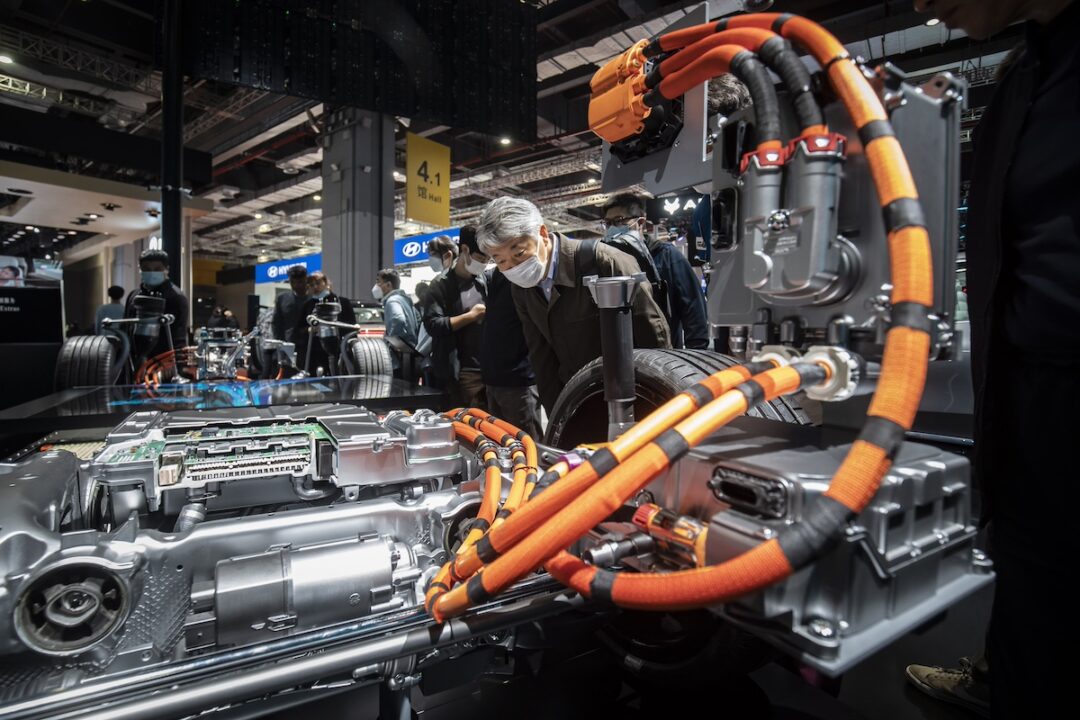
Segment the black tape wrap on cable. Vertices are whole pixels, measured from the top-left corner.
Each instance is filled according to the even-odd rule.
[[[901,302],[893,305],[890,310],[890,327],[905,327],[930,334],[932,330],[932,323],[928,315],[928,309],[919,303],[909,302]]]
[[[602,605],[607,606],[613,605],[612,594],[613,587],[617,573],[602,569],[598,569],[591,581],[589,587],[590,599]]]
[[[905,429],[896,422],[880,416],[868,416],[858,437],[859,440],[866,442],[884,450],[890,462],[894,459],[905,438]]]
[[[489,564],[499,557],[500,553],[492,546],[489,535],[485,535],[475,544],[478,558],[485,564]]]
[[[808,70],[799,58],[788,41],[777,36],[764,42],[759,49],[758,54],[762,61],[781,78],[792,97],[792,101],[798,122],[801,130],[825,123],[823,112],[812,92],[811,78]]]
[[[810,563],[834,545],[842,536],[843,526],[855,516],[848,508],[828,496],[822,495],[810,506],[802,521],[790,526],[781,532],[778,541],[786,557],[794,570],[798,570]]]
[[[752,52],[744,51],[735,55],[730,64],[730,70],[747,86],[754,105],[756,140],[758,144],[769,141],[779,141],[781,137],[779,100],[766,68]]]

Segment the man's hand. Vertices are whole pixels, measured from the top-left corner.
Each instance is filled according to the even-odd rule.
[[[486,305],[482,303],[478,303],[471,308],[468,312],[473,319],[474,322],[478,322],[482,321],[486,313]]]

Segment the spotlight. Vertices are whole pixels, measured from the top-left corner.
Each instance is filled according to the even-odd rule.
[[[506,146],[511,144],[511,139],[508,137],[501,137],[499,141],[500,144]]]
[[[940,19],[936,18],[930,18],[930,19],[926,21],[925,25],[928,26],[932,27],[937,25],[940,23]]]
[[[98,214],[94,213],[88,213],[86,216],[92,220],[96,220],[100,217]]]
[[[320,194],[316,194],[312,197],[314,201],[317,202],[321,201],[322,197]]]
[[[13,64],[14,62],[13,58],[5,54],[0,54],[0,64]]]
[[[590,177],[587,182],[590,184],[595,184],[597,181],[598,180],[594,177]]]
[[[66,233],[70,236],[76,235],[76,231],[70,230]]]
[[[28,225],[24,227],[27,230],[31,230],[31,231],[35,229],[35,227],[31,225]]]
[[[261,219],[262,219],[262,214],[258,212],[257,212],[253,214],[254,219],[258,220]]]

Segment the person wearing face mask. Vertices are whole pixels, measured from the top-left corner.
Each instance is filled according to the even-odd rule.
[[[273,338],[289,342],[296,342],[296,329],[300,316],[301,309],[307,298],[307,284],[308,274],[305,265],[294,265],[288,268],[287,274],[290,290],[279,294],[275,299],[271,323]]]
[[[995,718],[1060,717],[1072,701],[1069,632],[1065,629],[1072,607],[1062,575],[1074,560],[1075,537],[1067,514],[1076,504],[1076,463],[1071,451],[1080,437],[1080,420],[1068,399],[1080,394],[1080,204],[1076,202],[1080,178],[1080,147],[1073,136],[1080,122],[1080,61],[1080,3],[1065,0],[915,0],[916,10],[933,14],[951,29],[960,28],[974,41],[986,40],[1017,21],[1024,21],[1024,47],[1004,61],[994,96],[974,132],[966,250],[967,305],[971,327],[970,355],[975,403],[972,472],[982,491],[981,521],[988,524],[988,551],[997,577],[984,657],[949,668],[915,665],[907,667],[908,679],[926,694]]]
[[[444,274],[453,267],[458,253],[458,247],[449,236],[442,235],[436,237],[429,242],[427,247],[429,268],[438,276]]]
[[[482,327],[486,311],[487,286],[484,274],[487,258],[479,249],[476,242],[475,227],[467,225],[461,229],[457,254],[436,245],[438,238],[429,244],[429,254],[447,264],[447,271],[432,280],[423,309],[423,324],[433,342],[431,368],[435,387],[448,391],[453,407],[486,407],[486,398],[480,362]]]
[[[187,345],[187,328],[189,313],[189,303],[187,298],[178,287],[169,280],[169,257],[164,250],[155,248],[144,250],[139,257],[140,277],[140,286],[130,293],[125,304],[124,318],[136,318],[134,299],[137,295],[143,295],[161,297],[165,299],[165,313],[173,316],[175,321],[170,325],[168,337],[164,332],[159,334],[156,344],[146,352],[149,358],[168,351],[170,335],[173,348],[179,348]]]
[[[418,344],[418,335],[421,318],[412,303],[411,299],[400,287],[401,282],[397,271],[388,268],[378,271],[372,293],[375,299],[383,304],[384,312],[385,338],[398,337],[410,348],[416,348]],[[393,350],[392,354],[395,370],[400,370],[401,362],[397,352]]]
[[[701,282],[687,258],[670,242],[664,242],[655,237],[647,220],[645,199],[638,195],[627,193],[614,196],[604,207],[604,224],[606,237],[632,236],[647,247],[667,295],[668,318],[671,331],[672,348],[704,349],[708,346],[709,336],[704,295],[701,290]]]
[[[550,230],[537,207],[526,199],[501,197],[490,202],[481,213],[477,233],[479,244],[514,287],[511,294],[523,328],[542,406],[550,413],[562,388],[578,370],[601,354],[599,310],[583,280],[586,274],[579,264],[579,253],[582,243]],[[669,328],[660,308],[654,300],[649,285],[645,282],[635,295],[632,307],[634,346],[640,348],[670,348]],[[630,256],[604,243],[596,243],[593,262],[601,276],[632,275],[639,271],[638,263]]]
[[[307,321],[308,316],[314,312],[316,304],[323,301],[339,303],[341,308],[338,320],[343,323],[356,324],[356,315],[350,300],[333,293],[330,281],[322,271],[315,271],[307,275],[307,297],[302,306],[294,331],[297,361],[301,366],[306,363],[308,342],[312,342],[310,371],[314,374],[316,367],[329,368],[328,355]],[[338,333],[343,335],[345,330]]]

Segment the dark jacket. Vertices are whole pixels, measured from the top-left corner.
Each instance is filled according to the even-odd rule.
[[[302,308],[307,298],[299,296],[291,290],[280,294],[275,299],[271,325],[274,339],[290,342],[295,342],[296,328],[299,323]]]
[[[307,322],[307,318],[314,310],[315,305],[320,299],[313,297],[308,297],[301,306],[301,310],[294,328],[294,341],[296,349],[296,362],[301,369],[305,369],[305,365],[307,358],[307,349],[309,340],[314,337],[314,342],[311,352],[311,362],[308,370],[313,374],[318,366],[329,370],[328,356],[317,336],[310,333],[310,327]],[[341,310],[338,318],[339,322],[356,324],[356,316],[351,302],[347,299],[330,292],[325,299],[340,302]],[[339,330],[339,337],[348,333],[344,330]],[[338,371],[344,373],[345,369],[341,367]]]
[[[518,387],[534,385],[536,381],[529,358],[528,346],[522,331],[522,324],[514,304],[512,293],[512,285],[499,270],[495,269],[485,274],[487,282],[487,310],[482,328],[481,357],[481,367],[484,384],[496,387]]]
[[[134,318],[136,314],[133,305],[135,295],[145,295],[161,297],[165,299],[165,313],[173,315],[175,319],[169,327],[174,349],[187,346],[187,331],[189,312],[189,301],[180,289],[168,280],[163,285],[148,289],[141,286],[130,293],[125,304],[124,318]],[[148,357],[152,357],[168,351],[169,347],[169,337],[162,331],[154,348],[149,351]]]
[[[1001,423],[1008,408],[994,408],[1005,384],[1012,382],[1009,359],[1023,356],[1072,364],[1074,374],[1080,366],[1080,276],[1080,204],[1075,199],[1080,180],[1080,147],[1073,137],[1080,121],[1080,56],[1069,28],[1077,22],[1080,5],[1073,5],[1044,33],[1029,26],[1028,48],[1006,72],[974,135],[975,152],[969,199],[967,242],[967,296],[971,327],[971,356],[975,405],[975,469],[985,486],[986,476],[1000,462],[994,454],[1007,439],[996,437],[995,425]],[[1047,402],[1065,402],[1061,397]]]
[[[450,319],[464,312],[461,300],[461,280],[452,269],[435,278],[430,284],[423,310],[423,325],[432,339],[431,370],[444,389],[447,382],[456,382],[460,375],[461,365],[458,349],[463,331],[480,334],[481,328],[474,323],[455,332],[450,325]],[[485,276],[472,277],[472,281],[486,304],[487,288]]]
[[[542,404],[549,414],[562,388],[579,369],[601,355],[599,311],[587,287],[583,284],[577,265],[577,255],[580,242],[560,235],[557,266],[550,303],[539,287],[532,288],[512,287],[512,293],[528,346]],[[638,290],[633,305],[634,346],[640,348],[670,348],[669,328],[661,310],[652,297],[650,288],[645,284]],[[596,266],[602,276],[631,275],[639,271],[637,261],[628,255],[604,243],[596,243]]]
[[[660,277],[666,284],[670,313],[671,347],[680,348],[703,349],[708,346],[709,338],[705,300],[700,281],[687,258],[669,242],[655,241],[650,243],[650,251]]]

